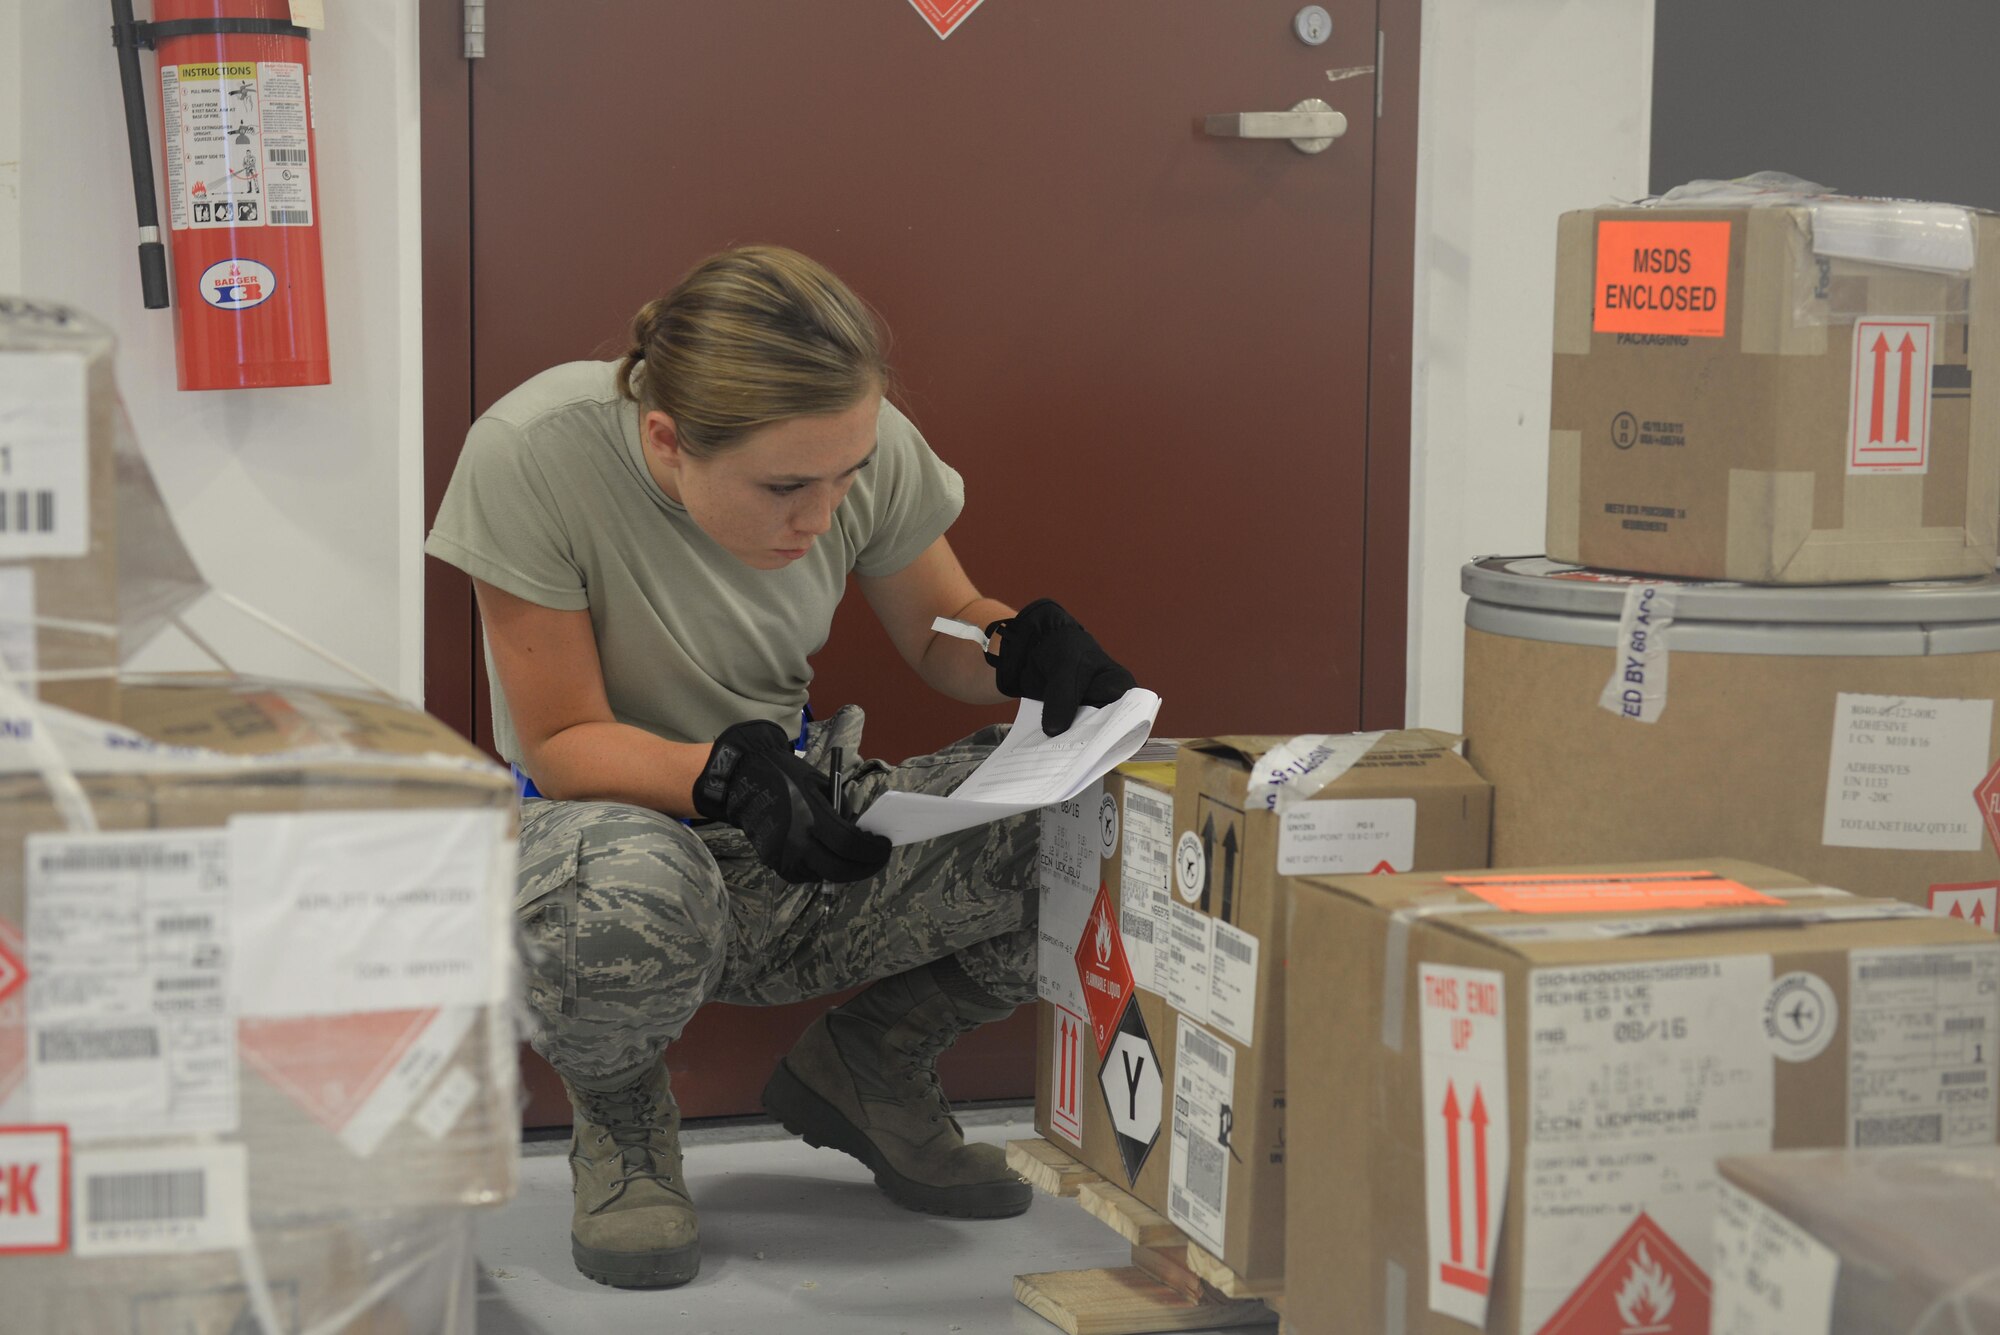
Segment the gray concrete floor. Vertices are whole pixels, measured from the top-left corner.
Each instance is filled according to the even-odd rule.
[[[998,1335],[1050,1335],[1056,1328],[1014,1302],[1014,1273],[1130,1264],[1128,1246],[1072,1202],[1039,1195],[1026,1215],[1003,1221],[955,1221],[905,1212],[881,1195],[860,1163],[834,1151],[812,1149],[772,1125],[690,1129],[684,1140],[690,1188],[701,1214],[703,1265],[697,1280],[682,1289],[628,1293],[599,1286],[576,1273],[568,1254],[570,1198],[564,1140],[529,1145],[518,1198],[478,1220],[480,1335],[682,1335]],[[1034,1135],[1026,1107],[962,1111],[969,1138],[995,1143]]]

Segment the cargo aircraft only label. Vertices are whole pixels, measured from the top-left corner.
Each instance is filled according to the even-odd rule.
[[[1731,223],[1724,221],[1603,221],[1598,224],[1593,331],[1601,333],[1646,334],[1720,338],[1725,334]]]

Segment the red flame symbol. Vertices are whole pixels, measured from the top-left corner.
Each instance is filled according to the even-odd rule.
[[[1661,1266],[1651,1258],[1642,1240],[1631,1264],[1631,1272],[1616,1296],[1616,1305],[1625,1324],[1624,1335],[1637,1335],[1665,1330],[1663,1323],[1673,1309],[1675,1296],[1672,1280]]]

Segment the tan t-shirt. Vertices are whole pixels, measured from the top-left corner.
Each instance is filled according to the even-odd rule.
[[[540,373],[495,403],[472,427],[424,550],[527,602],[562,610],[589,610],[611,710],[618,720],[675,741],[705,743],[736,722],[765,717],[794,732],[813,676],[808,658],[824,644],[850,569],[864,576],[886,576],[908,565],[951,525],[964,504],[961,478],[936,457],[908,419],[885,400],[878,419],[878,451],[834,513],[834,525],[803,557],[778,571],[755,570],[720,548],[658,485],[644,464],[637,406],[616,391],[614,362],[575,362]],[[518,763],[523,755],[488,649],[495,741],[500,754]]]

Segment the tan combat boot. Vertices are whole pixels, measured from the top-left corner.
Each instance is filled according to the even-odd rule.
[[[969,1218],[1013,1217],[1029,1208],[1032,1192],[1026,1181],[1007,1168],[1003,1149],[966,1142],[939,1085],[935,1060],[961,1033],[1009,1014],[1012,1008],[985,1005],[946,995],[926,968],[881,980],[849,1002],[816,1020],[776,1070],[762,1093],[765,1110],[811,1145],[839,1149],[867,1164],[881,1189],[900,1205],[923,1212]]]
[[[655,1062],[594,1087],[565,1079],[575,1113],[570,1160],[573,1183],[572,1254],[579,1272],[596,1281],[620,1288],[656,1288],[683,1285],[697,1274],[700,1256],[696,1213],[684,1181],[678,1133],[680,1120],[663,1063]]]

